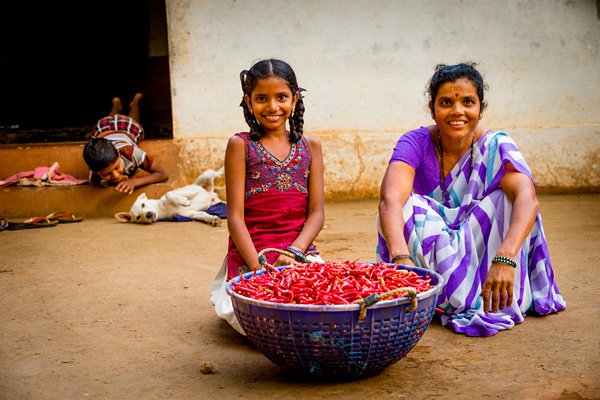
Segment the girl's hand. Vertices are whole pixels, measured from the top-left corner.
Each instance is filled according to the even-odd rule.
[[[483,297],[484,312],[487,314],[490,310],[490,296],[491,294],[492,306],[492,312],[495,313],[499,310],[503,310],[506,303],[506,307],[511,306],[513,299],[513,294],[514,278],[515,272],[512,266],[502,263],[493,263],[488,273],[480,295]]]
[[[294,259],[284,255],[279,255],[278,259],[277,259],[273,265],[274,267],[291,265],[296,262],[294,260]]]
[[[119,182],[116,186],[114,190],[119,191],[128,194],[132,194],[135,188],[135,186],[132,182],[132,181],[127,180]]]

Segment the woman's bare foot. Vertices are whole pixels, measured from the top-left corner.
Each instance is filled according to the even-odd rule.
[[[118,97],[116,97],[112,99],[112,108],[110,113],[109,116],[113,116],[122,112],[123,111],[123,107],[121,101]]]

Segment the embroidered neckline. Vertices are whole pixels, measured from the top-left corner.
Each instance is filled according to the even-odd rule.
[[[291,148],[289,153],[285,160],[281,161],[267,150],[259,140],[249,140],[249,136],[242,136],[248,149],[245,194],[246,198],[254,194],[261,192],[266,192],[274,188],[279,192],[287,192],[294,190],[303,193],[307,193],[307,181],[310,165],[310,153],[305,152],[306,142],[303,140],[296,143],[291,143]]]
[[[268,151],[259,140],[256,140],[257,145],[260,146],[261,152],[267,158],[277,166],[282,167],[289,164],[294,159],[296,151],[296,143],[291,143],[291,148],[290,152],[284,161],[281,161],[275,156]]]

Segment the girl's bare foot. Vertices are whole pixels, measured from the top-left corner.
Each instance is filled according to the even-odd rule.
[[[112,116],[113,116],[122,112],[123,111],[123,107],[120,98],[116,97],[112,99],[112,107],[111,111],[109,115]]]

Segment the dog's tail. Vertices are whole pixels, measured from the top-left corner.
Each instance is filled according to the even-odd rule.
[[[224,174],[224,166],[217,171],[213,170],[214,169],[209,169],[205,171],[200,175],[198,177],[194,183],[194,185],[198,185],[204,187],[205,189],[208,187],[212,188],[214,185],[214,180],[223,176]]]

